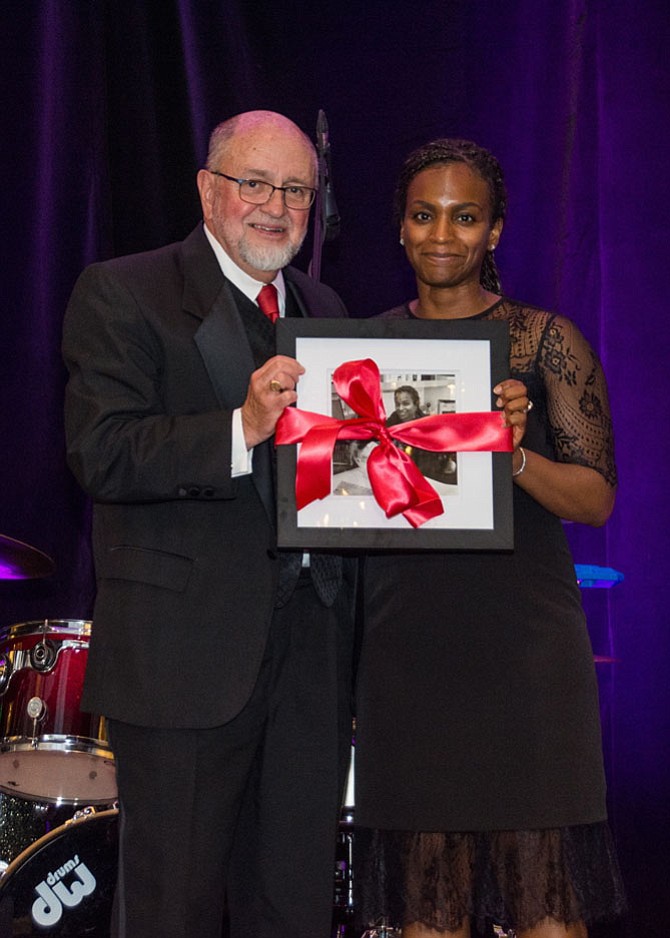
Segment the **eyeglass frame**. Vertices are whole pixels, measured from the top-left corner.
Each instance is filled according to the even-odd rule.
[[[207,170],[212,174],[237,183],[238,185],[238,192],[240,199],[248,204],[265,205],[272,199],[275,191],[281,191],[283,194],[283,200],[286,208],[298,211],[306,211],[310,209],[314,202],[316,197],[317,189],[304,185],[275,186],[265,180],[249,178],[237,178],[216,170]],[[270,187],[272,191],[266,200],[262,202],[252,202],[242,196],[241,187],[244,183],[251,183],[251,182]],[[307,191],[312,194],[308,205],[301,207],[287,205],[286,200],[286,191],[295,188],[299,188]]]

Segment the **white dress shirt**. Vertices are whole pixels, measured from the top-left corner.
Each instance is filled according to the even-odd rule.
[[[238,266],[230,257],[205,224],[204,231],[225,277],[235,285],[247,298],[256,303],[258,294],[265,283],[255,280]],[[232,427],[231,472],[233,477],[250,474],[252,470],[253,458],[253,449],[247,449],[244,437],[241,412],[241,407],[233,410]],[[277,288],[280,317],[285,316],[286,296],[286,286],[281,269],[271,283]]]

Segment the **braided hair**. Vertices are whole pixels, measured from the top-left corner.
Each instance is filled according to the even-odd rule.
[[[428,143],[416,149],[406,158],[397,181],[394,197],[394,214],[396,223],[400,225],[404,216],[409,186],[415,176],[430,166],[455,162],[463,162],[487,183],[490,195],[491,223],[505,218],[507,206],[507,194],[501,167],[496,158],[487,150],[468,140],[442,138]],[[502,293],[500,279],[492,251],[487,251],[481,268],[480,281],[484,289],[497,293]]]

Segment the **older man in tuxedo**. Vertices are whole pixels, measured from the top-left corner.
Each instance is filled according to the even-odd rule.
[[[338,295],[288,265],[304,239],[317,182],[315,150],[307,137],[288,119],[271,111],[245,112],[218,126],[211,136],[207,164],[197,175],[204,220],[184,241],[157,250],[91,265],[77,281],[66,315],[63,351],[70,375],[65,399],[68,464],[94,503],[93,538],[97,588],[83,706],[108,718],[110,741],[116,757],[120,807],[119,868],[113,929],[116,938],[219,938],[227,903],[232,938],[328,938],[332,911],[335,838],[351,722],[349,706],[354,570],[339,557],[285,554],[276,547],[273,433],[282,409],[293,402],[302,367],[294,359],[274,354],[276,316],[346,316]]]

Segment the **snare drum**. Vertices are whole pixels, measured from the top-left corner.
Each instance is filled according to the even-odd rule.
[[[40,839],[15,859],[0,880],[0,938],[23,936],[71,938],[109,938],[110,920],[117,873],[118,841],[118,810],[111,809],[68,822]]]
[[[13,625],[0,632],[0,790],[28,798],[72,804],[108,805],[116,799],[116,781],[113,755],[108,743],[104,718],[80,711],[80,703],[91,628],[89,620],[44,620]]]

